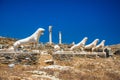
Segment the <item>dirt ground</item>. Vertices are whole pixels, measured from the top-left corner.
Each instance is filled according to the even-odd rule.
[[[96,59],[88,58],[80,58],[76,57],[72,60],[64,61],[55,61],[55,65],[66,66],[70,67],[70,69],[63,70],[55,69],[44,69],[42,68],[50,65],[45,64],[44,61],[45,60],[49,58],[51,58],[51,56],[41,56],[39,60],[39,63],[35,65],[24,65],[18,64],[16,65],[12,68],[9,67],[8,64],[0,64],[0,80],[120,80],[120,57],[119,55],[117,56],[106,58],[94,58]]]

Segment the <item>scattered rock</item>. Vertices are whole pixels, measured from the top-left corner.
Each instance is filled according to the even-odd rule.
[[[56,80],[60,80],[60,79],[54,76],[50,75],[49,76],[46,72],[42,71],[34,70],[36,71],[28,71],[33,74],[32,77],[38,78],[42,78],[40,79],[42,80],[43,77],[43,79],[46,78],[44,79]]]
[[[113,53],[116,55],[120,55],[120,48],[119,50],[117,50]]]
[[[16,65],[14,64],[9,64],[8,66],[11,68],[12,68]]]
[[[46,60],[44,61],[46,64],[53,65],[54,63],[54,61],[52,60]]]
[[[55,52],[56,51],[60,50],[60,46],[59,45],[55,45],[54,48]]]
[[[44,54],[42,55],[47,54],[49,53],[46,51],[41,51],[41,55]]]
[[[73,68],[69,66],[65,66],[55,65],[51,65],[49,66],[43,67],[43,69],[48,69],[61,70],[66,70],[73,69]]]
[[[46,75],[47,73],[43,71],[40,71],[37,70],[33,71],[28,71],[31,73],[39,75]]]
[[[33,53],[39,53],[41,51],[37,50],[32,50]]]

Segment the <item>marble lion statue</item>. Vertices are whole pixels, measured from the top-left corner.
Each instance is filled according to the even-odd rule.
[[[97,43],[98,43],[99,39],[95,39],[93,42],[85,46],[84,49],[88,50],[92,50],[93,52],[93,48],[96,47]]]
[[[102,49],[103,53],[104,52],[105,42],[105,40],[102,40],[100,44],[98,44],[95,48],[94,46],[93,50],[97,50]]]
[[[74,45],[69,49],[72,50],[76,48],[81,48],[79,49],[83,50],[83,46],[84,48],[86,41],[89,39],[86,37],[84,38],[83,39],[83,40],[77,44]]]
[[[46,30],[42,28],[39,28],[35,31],[37,32],[35,32],[30,36],[26,38],[16,41],[13,45],[14,51],[17,51],[19,46],[23,44],[32,43],[34,43],[37,47],[37,45],[39,42],[39,40],[40,36],[44,34],[43,32]]]

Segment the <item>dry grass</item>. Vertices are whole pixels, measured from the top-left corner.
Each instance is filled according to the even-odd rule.
[[[46,72],[49,75],[56,76],[58,78],[62,80],[120,80],[120,57],[119,55],[114,57],[115,58],[97,58],[93,59],[89,58],[83,58],[75,57],[71,60],[62,61],[56,60],[55,59],[55,64],[58,65],[65,66],[69,66],[73,68],[74,69],[66,70],[61,70],[43,69],[40,67],[48,66],[48,64],[45,64],[44,61],[47,60],[52,59],[52,56],[48,54],[44,55],[41,55],[38,61],[38,64],[34,65],[27,66],[21,65],[15,65],[15,67],[13,68],[9,68],[8,65],[6,65],[0,64],[0,80],[23,80],[21,79],[28,80],[52,80],[47,78],[35,77],[34,75],[34,78],[32,73],[26,73],[27,71],[31,71],[38,70]]]
[[[111,58],[104,59],[102,58],[92,59],[88,58],[82,59],[84,58],[77,58],[77,57],[75,58],[71,61],[66,62],[62,61],[56,61],[59,63],[56,63],[62,65],[67,66],[71,66],[75,68],[75,72],[74,70],[69,73],[73,73],[71,72],[75,73],[77,69],[78,74],[79,73],[81,74],[78,76],[77,72],[75,76],[75,74],[70,75],[68,74],[70,76],[74,79],[76,80],[79,76],[79,79],[82,80],[87,80],[85,79],[90,80],[119,80],[120,78],[120,65],[119,67],[120,61],[120,57],[115,57],[115,59]]]
[[[0,80],[51,80],[51,79],[39,77],[41,75],[35,75],[31,73],[28,73],[28,71],[35,71],[33,70],[43,71],[50,75],[54,76],[62,80],[120,80],[120,55],[116,56],[115,56],[112,58],[97,58],[93,59],[89,58],[81,58],[75,57],[71,60],[61,61],[56,60],[55,63],[57,65],[65,66],[69,66],[73,68],[68,70],[63,70],[47,69],[42,69],[42,67],[47,66],[49,65],[47,64],[45,64],[44,61],[50,59],[52,59],[52,56],[50,54],[52,54],[54,44],[51,45],[47,44],[43,47],[38,48],[41,49],[39,50],[46,49],[49,54],[43,55],[41,55],[39,61],[38,59],[38,64],[32,65],[21,65],[19,64],[14,66],[16,67],[12,68],[9,68],[7,64],[0,64]],[[3,44],[7,44],[11,45],[13,44],[15,40],[8,39],[6,40],[0,40],[0,43]],[[72,46],[70,45],[59,45],[62,49],[67,50]],[[118,46],[117,50],[119,48]]]
[[[74,69],[66,70],[55,70],[47,69],[49,70],[41,69],[41,67],[45,66],[49,66],[44,63],[44,59],[45,60],[53,58],[49,55],[45,55],[41,56],[39,60],[39,64],[35,65],[27,66],[21,65],[17,65],[13,68],[10,68],[6,65],[0,64],[0,80],[19,80],[23,79],[28,80],[41,80],[41,79],[45,80],[49,80],[51,79],[43,78],[36,78],[32,76],[34,74],[28,73],[25,72],[30,71],[38,70],[47,72],[48,75],[56,76],[58,78],[62,80],[120,80],[120,56],[116,56],[113,58],[105,58],[107,59],[101,58],[94,59],[88,58],[81,58],[75,57],[73,60],[69,61],[55,61],[55,64],[63,66],[69,66],[73,68]]]

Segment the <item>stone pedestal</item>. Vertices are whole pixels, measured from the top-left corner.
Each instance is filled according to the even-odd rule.
[[[53,53],[53,59],[58,60],[72,60],[74,56],[75,57],[88,58],[98,58],[96,57],[106,58],[106,53],[100,52],[76,52],[76,53],[72,51],[60,51],[62,52],[57,52]]]

